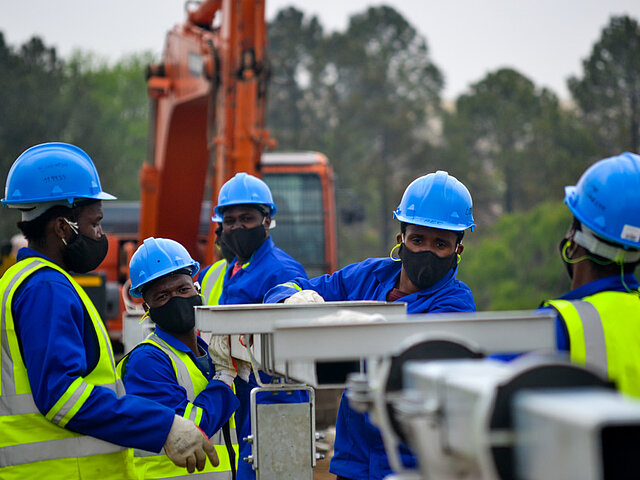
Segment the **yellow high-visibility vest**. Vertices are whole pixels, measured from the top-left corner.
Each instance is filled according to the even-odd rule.
[[[3,480],[41,478],[65,480],[95,478],[102,480],[138,479],[133,464],[133,450],[122,447],[99,439],[70,431],[64,428],[86,401],[95,386],[108,387],[119,395],[124,394],[124,389],[116,374],[114,357],[108,334],[92,302],[82,288],[61,267],[40,257],[32,257],[20,261],[10,268],[0,280],[0,290],[2,297],[0,395],[0,476]],[[24,361],[21,354],[12,311],[13,297],[20,285],[31,275],[42,268],[51,268],[64,275],[76,291],[89,315],[99,346],[99,357],[96,367],[84,377],[77,377],[46,415],[42,414],[35,405]],[[48,313],[43,312],[43,323]]]
[[[217,467],[213,467],[208,459],[204,471],[188,474],[184,468],[175,466],[162,450],[160,453],[151,452],[135,449],[135,466],[145,479],[182,478],[204,478],[212,480],[232,480],[231,459],[224,438],[222,428],[209,439],[216,449],[220,462]],[[177,381],[186,391],[189,402],[183,416],[200,426],[203,413],[202,408],[192,404],[196,396],[206,388],[209,382],[200,370],[191,359],[188,354],[174,348],[152,332],[141,344],[150,344],[162,350],[171,361]],[[235,452],[234,470],[237,471],[237,464],[239,452],[235,420],[235,413],[228,421],[231,445]],[[126,355],[117,366],[120,375],[122,376],[130,355]]]
[[[640,297],[638,292],[624,292],[606,291],[585,297],[580,300],[552,300],[547,303],[555,308],[562,317],[566,325],[570,342],[570,357],[573,362],[594,367],[607,375],[609,379],[615,382],[621,392],[640,398]]]
[[[212,265],[207,272],[202,280],[201,290],[202,288],[202,295],[206,305],[218,305],[221,294],[223,289],[224,279],[228,264],[226,260],[222,259]]]

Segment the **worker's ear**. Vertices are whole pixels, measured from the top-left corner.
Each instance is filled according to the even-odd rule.
[[[198,281],[194,281],[194,287],[196,290],[199,295],[201,292],[201,287],[199,282]]]
[[[398,233],[396,237],[396,240],[397,244],[403,243],[402,242],[402,234],[400,233]]]
[[[263,220],[263,224],[266,230],[269,230],[272,222],[272,220],[270,215],[266,215]]]
[[[463,251],[464,249],[464,245],[461,243],[460,243],[457,245],[456,252],[459,256]]]
[[[56,236],[63,241],[63,243],[70,241],[73,235],[71,228],[67,219],[63,216],[59,216],[54,219],[52,228]]]
[[[148,312],[149,311],[149,307],[147,303],[145,302],[143,302],[142,305],[145,312]]]

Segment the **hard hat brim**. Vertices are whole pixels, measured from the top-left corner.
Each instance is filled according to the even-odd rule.
[[[475,222],[469,225],[465,224],[454,224],[437,220],[415,217],[408,217],[394,212],[393,217],[399,221],[404,223],[428,227],[444,230],[459,232],[469,229],[473,231],[476,226]]]
[[[2,204],[10,208],[20,208],[20,206],[32,204],[49,202],[59,200],[68,202],[70,207],[71,207],[74,201],[80,199],[84,199],[103,200],[107,201],[112,200],[117,200],[117,197],[105,192],[100,192],[94,195],[84,195],[78,196],[68,195],[59,198],[43,197],[32,199],[25,199],[24,201],[18,200],[8,200],[5,198],[1,200]]]

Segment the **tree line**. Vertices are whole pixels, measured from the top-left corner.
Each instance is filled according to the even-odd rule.
[[[584,169],[598,159],[625,151],[638,152],[640,139],[640,28],[636,20],[627,16],[611,17],[582,65],[582,73],[568,81],[572,98],[562,102],[553,91],[540,87],[520,72],[506,68],[492,71],[447,106],[441,98],[446,76],[431,59],[427,41],[405,17],[390,7],[379,6],[352,16],[344,31],[326,32],[318,19],[294,8],[282,9],[268,26],[268,45],[272,74],[268,94],[267,126],[278,141],[278,150],[319,150],[328,156],[336,172],[340,265],[389,252],[399,228],[391,216],[407,184],[416,177],[442,168],[466,184],[473,196],[477,231],[466,236],[460,275],[473,288],[479,308],[532,308],[543,298],[559,293],[568,286],[554,241],[561,238],[570,218],[562,203],[564,185],[574,184]],[[146,155],[148,112],[144,68],[154,57],[149,51],[127,57],[111,65],[86,52],[78,52],[69,59],[62,59],[37,37],[16,48],[7,44],[0,31],[0,84],[5,98],[0,104],[0,181],[4,184],[11,162],[28,146],[44,141],[59,140],[79,144],[93,156],[106,189],[124,200],[139,198],[138,171]],[[0,216],[0,231],[6,239],[16,230],[12,215]]]

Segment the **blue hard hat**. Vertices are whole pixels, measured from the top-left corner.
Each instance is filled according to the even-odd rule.
[[[411,183],[406,189],[399,205],[393,214],[395,218],[402,222],[453,231],[463,231],[469,228],[473,231],[474,227],[472,200],[470,193],[464,185],[454,177],[443,171],[438,171],[418,178]]]
[[[93,162],[87,153],[78,147],[67,143],[54,142],[40,144],[32,147],[21,154],[12,165],[6,180],[5,197],[1,202],[5,205],[18,208],[22,205],[59,201],[65,201],[71,204],[77,199],[113,200],[117,198],[102,190],[98,173]]]
[[[179,243],[171,239],[148,237],[137,249],[133,255],[129,264],[129,273],[131,281],[130,293],[133,297],[142,298],[141,288],[146,284],[163,276],[186,268],[193,277],[198,271],[200,266],[198,262],[192,259],[186,248]]]
[[[565,186],[565,197],[564,201],[575,217],[594,233],[604,239],[617,244],[638,249],[640,245],[640,155],[626,152],[619,155],[598,161],[586,170],[580,178],[576,186]]]
[[[227,207],[237,205],[251,204],[258,205],[264,205],[268,207],[270,216],[274,216],[277,212],[277,208],[273,200],[271,192],[266,183],[262,180],[245,172],[238,173],[225,183],[220,190],[218,197],[218,204],[214,210],[214,216],[211,221],[218,222],[222,222],[222,210]]]

